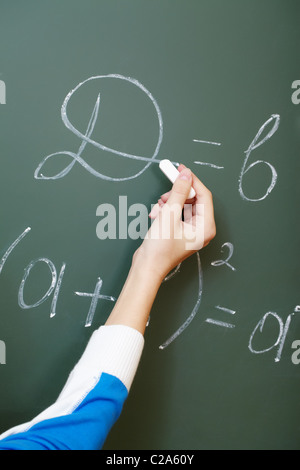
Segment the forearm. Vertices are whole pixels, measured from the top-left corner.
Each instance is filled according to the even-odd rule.
[[[106,326],[113,325],[123,325],[128,326],[144,334],[152,306],[162,281],[161,276],[152,269],[145,265],[141,252],[135,254],[131,268],[121,293],[106,323]]]
[[[139,363],[144,344],[144,338],[139,332],[126,326],[113,325],[111,326],[104,326],[94,332],[82,357],[71,373],[67,382],[56,402],[37,416],[31,421],[11,429],[0,436],[0,450],[99,450],[102,446],[110,429],[120,415],[124,403],[127,397]]]
[[[144,345],[144,340],[143,336],[151,309],[153,303],[161,282],[160,277],[145,265],[142,253],[140,252],[134,256],[134,260],[123,289],[115,306],[105,326],[94,332],[83,355],[71,374],[57,401],[53,405],[31,421],[10,430],[0,438],[8,438],[0,443],[0,449],[53,449],[57,448],[72,449],[97,449],[101,448],[107,434],[119,415],[130,388],[138,366]]]
[[[57,401],[50,407],[30,422],[12,429],[0,437],[3,441],[0,449],[55,449],[59,448],[78,449],[97,449],[101,447],[109,430],[118,417],[129,391],[143,351],[144,341],[143,337],[152,306],[160,286],[167,273],[190,254],[208,244],[215,234],[215,227],[211,194],[195,176],[181,165],[181,175],[175,183],[171,192],[161,203],[169,210],[161,209],[143,243],[134,255],[132,265],[123,289],[105,325],[93,334],[81,359],[74,369]],[[196,203],[190,212],[186,210],[184,223],[182,219],[182,209],[190,191],[192,181],[197,194]],[[190,229],[189,235],[200,232],[192,247],[187,252],[187,241],[190,247],[190,235],[185,240],[183,226]],[[171,234],[167,238],[162,235],[166,233]]]

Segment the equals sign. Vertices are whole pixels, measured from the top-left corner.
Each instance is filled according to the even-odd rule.
[[[210,318],[207,318],[206,321],[208,323],[223,327],[232,329],[235,328],[235,327],[236,326],[231,323],[221,321]],[[235,315],[236,311],[235,311],[231,309],[219,306],[216,306],[216,309],[223,311],[230,314],[231,315]]]

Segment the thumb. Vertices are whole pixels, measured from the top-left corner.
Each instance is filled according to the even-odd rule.
[[[192,173],[190,169],[184,168],[180,173],[176,180],[174,184],[167,203],[169,205],[177,204],[183,207],[185,203],[188,198],[191,188],[192,184]]]

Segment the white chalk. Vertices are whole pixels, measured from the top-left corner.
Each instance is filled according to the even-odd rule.
[[[159,166],[161,170],[170,181],[171,181],[173,185],[175,181],[178,177],[180,173],[177,169],[171,162],[170,160],[166,159],[165,159],[160,162]],[[188,198],[188,199],[192,199],[196,196],[196,192],[192,187],[191,189]]]

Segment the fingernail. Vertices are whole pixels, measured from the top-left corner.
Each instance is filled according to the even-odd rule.
[[[191,182],[192,180],[192,174],[190,169],[187,168],[185,169],[180,172],[179,179],[184,180]]]

